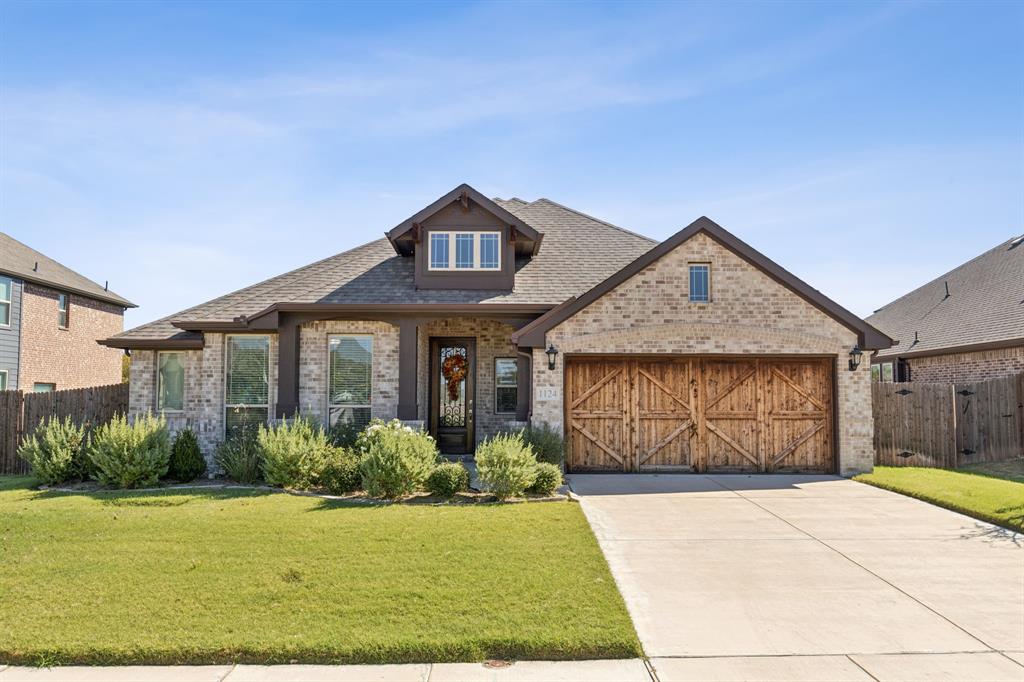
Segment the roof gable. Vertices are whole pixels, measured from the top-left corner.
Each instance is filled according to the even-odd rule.
[[[708,218],[701,217],[679,232],[659,244],[580,296],[570,300],[514,333],[512,337],[514,343],[524,346],[537,347],[544,345],[546,332],[569,318],[674,250],[697,234],[703,233],[844,326],[857,333],[859,345],[866,349],[886,348],[893,342],[890,338],[804,282]]]

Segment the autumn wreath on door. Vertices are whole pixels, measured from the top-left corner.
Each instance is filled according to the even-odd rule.
[[[461,355],[453,355],[444,360],[441,370],[442,375],[446,382],[449,401],[454,402],[458,400],[460,395],[460,388],[461,382],[467,377],[467,362],[465,357]]]

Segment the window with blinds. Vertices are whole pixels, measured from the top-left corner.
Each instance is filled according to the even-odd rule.
[[[706,264],[691,264],[689,267],[689,300],[692,302],[709,302],[710,298],[709,285],[709,274],[710,266]]]
[[[495,412],[499,414],[514,414],[516,410],[518,399],[517,360],[513,358],[495,358]]]
[[[184,383],[184,353],[178,352],[159,351],[158,355],[157,394],[157,411],[183,411]]]
[[[245,336],[227,336],[225,362],[226,371],[225,380],[225,437],[234,436],[247,427],[252,428],[267,421],[269,416],[269,371],[270,339],[266,336]]]
[[[353,335],[332,335],[328,339],[329,377],[328,388],[329,422],[332,426],[339,421],[364,426],[369,423],[371,415],[373,336]]]

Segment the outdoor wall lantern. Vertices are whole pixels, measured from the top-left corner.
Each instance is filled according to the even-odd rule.
[[[860,363],[862,355],[861,349],[856,345],[851,349],[850,354],[849,367],[849,371],[855,371],[858,367]]]
[[[548,366],[549,370],[554,370],[556,365],[556,358],[559,351],[552,345],[554,344],[549,344],[546,354],[548,358]]]

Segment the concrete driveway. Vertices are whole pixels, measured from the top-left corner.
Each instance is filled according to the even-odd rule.
[[[594,530],[629,609],[643,645],[661,682],[686,679],[931,680],[1024,680],[1024,537],[907,497],[836,477],[762,475],[573,475],[568,478]]]

